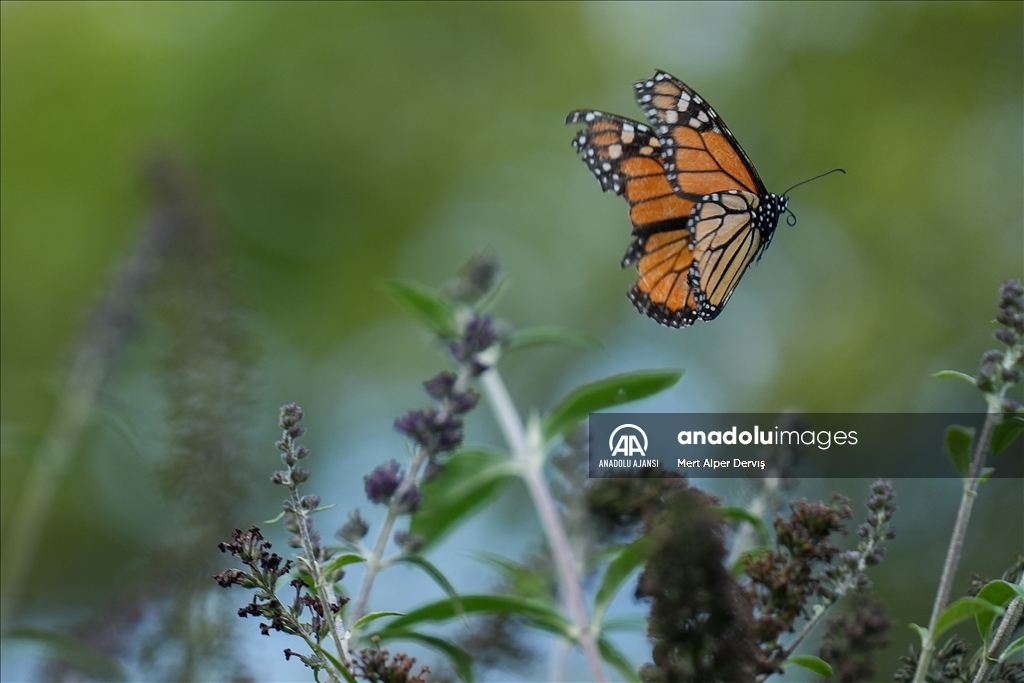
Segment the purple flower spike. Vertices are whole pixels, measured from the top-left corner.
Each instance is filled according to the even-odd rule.
[[[372,502],[378,504],[388,503],[400,484],[399,467],[398,461],[392,460],[390,462],[380,465],[364,478],[364,486],[367,497]]]

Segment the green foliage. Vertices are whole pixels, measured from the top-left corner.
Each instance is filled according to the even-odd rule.
[[[402,616],[404,613],[389,611],[378,611],[365,614],[353,623],[350,630],[357,633],[367,625],[381,618],[389,616]]]
[[[447,594],[456,610],[461,611],[462,607],[460,598],[457,592],[445,575],[432,563],[420,554],[412,554],[403,556],[397,561],[399,562],[411,564],[420,568],[436,583],[441,587],[443,591]]]
[[[1005,419],[994,428],[991,440],[991,445],[992,453],[996,454],[1000,453],[1009,447],[1024,429],[1024,417],[1020,416],[1012,416]]]
[[[967,382],[972,386],[976,386],[976,381],[974,377],[965,373],[957,371],[947,370],[934,373],[933,377],[940,378],[947,378],[958,379]]]
[[[1006,611],[986,599],[978,597],[962,597],[950,603],[940,615],[935,624],[934,631],[931,635],[932,642],[937,642],[944,633],[954,626],[973,617],[977,619],[982,615],[1000,616]]]
[[[365,562],[366,558],[361,555],[354,553],[342,553],[332,558],[322,566],[325,573],[330,574],[335,572],[350,564]]]
[[[830,678],[833,673],[832,667],[826,662],[818,657],[810,655],[794,655],[786,660],[782,665],[792,664],[801,667],[826,678]]]
[[[483,449],[467,449],[456,453],[446,462],[444,470],[422,486],[424,501],[413,517],[409,532],[424,539],[424,547],[428,547],[439,540],[472,512],[492,498],[516,476],[517,470],[506,455]]]
[[[621,374],[605,378],[579,387],[572,391],[544,416],[542,426],[544,438],[548,440],[574,427],[590,413],[644,398],[660,392],[676,384],[682,376],[683,370],[649,370]]]
[[[413,626],[432,623],[443,623],[463,614],[496,613],[514,614],[523,618],[534,627],[574,641],[575,637],[572,625],[553,607],[543,602],[514,596],[491,594],[470,594],[461,596],[462,610],[457,609],[456,605],[449,599],[440,600],[412,609],[404,615],[387,624],[379,633],[382,637],[397,631],[407,630]]]
[[[974,428],[963,427],[958,425],[952,425],[947,430],[945,438],[945,444],[947,452],[955,468],[962,478],[966,478],[969,474],[971,462],[971,447],[975,434]]]
[[[1004,609],[1012,599],[1019,597],[1024,601],[1024,587],[1002,580],[996,580],[988,583],[979,591],[976,597],[989,603],[996,608]],[[984,609],[974,613],[979,634],[987,644],[991,639],[990,629],[995,620],[1001,613],[990,609]]]
[[[382,284],[386,292],[409,312],[428,327],[434,334],[443,338],[455,337],[458,333],[453,305],[435,289],[410,281],[392,280]]]
[[[480,559],[499,571],[506,583],[511,594],[521,597],[543,601],[550,598],[551,592],[550,582],[548,578],[520,563],[497,554],[483,552],[476,554]]]
[[[598,641],[599,650],[604,660],[616,670],[627,681],[631,683],[640,683],[641,679],[632,663],[614,644],[612,640],[602,636]]]
[[[768,544],[772,543],[773,538],[771,533],[764,521],[761,517],[742,507],[736,506],[719,506],[718,511],[725,519],[738,522],[746,522],[752,525],[764,542]]]
[[[592,619],[596,631],[600,632],[605,613],[610,603],[626,579],[645,562],[650,548],[650,538],[643,536],[623,548],[611,561],[606,568],[605,573],[595,595]]]

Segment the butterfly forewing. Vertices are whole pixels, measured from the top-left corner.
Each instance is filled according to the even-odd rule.
[[[573,141],[574,146],[602,185],[602,189],[625,197],[630,206],[630,217],[634,226],[633,232],[639,235],[681,227],[689,216],[694,206],[694,201],[678,195],[667,179],[661,155],[661,142],[648,125],[603,112],[582,110],[570,113],[566,123],[585,123],[586,127]]]
[[[678,192],[698,197],[728,190],[744,190],[757,194],[765,193],[764,187],[742,149],[718,115],[703,98],[679,80],[664,72],[658,71],[652,79],[635,83],[637,102],[644,110],[662,142],[662,153],[668,180]]]

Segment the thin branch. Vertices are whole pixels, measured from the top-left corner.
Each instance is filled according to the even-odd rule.
[[[425,448],[417,448],[402,480],[390,499],[388,510],[371,555],[367,558],[366,569],[353,610],[353,619],[357,620],[365,615],[373,585],[381,569],[388,565],[384,557],[392,530],[399,514],[403,513],[404,495],[415,486],[421,468],[431,454]],[[471,369],[466,366],[461,367],[453,388],[453,393],[465,391],[471,377]],[[446,421],[453,411],[449,401],[445,401],[437,417],[438,421]]]
[[[298,525],[301,539],[308,566],[316,588],[316,593],[325,617],[331,624],[330,631],[335,644],[345,666],[351,667],[351,658],[347,643],[347,633],[339,609],[336,614],[333,607],[338,601],[332,585],[324,579],[307,523],[309,512],[302,512]],[[302,510],[296,487],[291,487],[291,499],[294,510]]]
[[[372,588],[379,571],[385,566],[383,558],[395,522],[401,510],[401,502],[405,494],[415,483],[419,470],[426,458],[426,454],[423,449],[417,449],[415,454],[400,484],[392,496],[385,519],[377,538],[372,554],[367,558],[366,569],[360,588],[357,600],[353,609],[353,620],[357,620],[364,616]]]
[[[1002,412],[997,412],[991,404],[981,433],[978,439],[970,470],[964,485],[964,489],[946,557],[928,628],[927,636],[924,640],[913,683],[924,683],[930,661],[935,645],[933,634],[939,617],[948,604],[953,582],[962,551],[971,514],[993,430],[1000,420]]]
[[[608,680],[594,634],[590,628],[588,611],[579,582],[576,559],[572,553],[570,543],[542,473],[543,459],[543,445],[531,443],[520,417],[497,369],[493,367],[482,375],[481,384],[503,433],[512,451],[513,458],[522,466],[521,475],[530,494],[544,530],[564,595],[564,602],[579,635],[579,641],[589,668],[595,681],[604,682]]]

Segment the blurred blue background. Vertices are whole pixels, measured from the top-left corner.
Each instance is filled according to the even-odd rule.
[[[546,409],[574,385],[615,371],[682,366],[688,373],[673,391],[633,408],[661,411],[979,411],[984,405],[967,386],[929,376],[947,367],[973,373],[990,340],[998,283],[1024,273],[1024,5],[1017,3],[629,3],[565,4],[4,3],[0,8],[0,260],[3,561],[9,573],[14,512],[34,484],[31,473],[82,349],[114,300],[116,339],[103,346],[95,367],[106,368],[38,534],[11,623],[58,630],[119,659],[135,679],[288,680],[305,674],[280,654],[288,639],[262,639],[226,605],[245,599],[217,589],[207,577],[226,563],[213,547],[234,528],[273,517],[282,495],[266,479],[275,466],[276,406],[294,399],[307,410],[313,489],[339,506],[321,517],[325,536],[357,505],[378,522],[362,496],[362,476],[378,463],[406,452],[393,418],[427,400],[418,383],[448,364],[443,353],[379,291],[378,281],[398,277],[441,285],[470,255],[487,248],[499,256],[510,285],[495,314],[517,326],[560,323],[600,338],[605,352],[533,351],[508,358],[503,371],[521,410]],[[715,105],[774,192],[839,165],[848,172],[800,188],[791,196],[798,226],[781,225],[769,252],[748,274],[720,318],[681,331],[666,329],[637,314],[624,295],[635,273],[617,267],[630,235],[625,203],[600,188],[572,151],[564,117],[573,108],[597,108],[640,119],[631,84],[658,68],[673,72]],[[907,621],[926,621],[959,494],[957,481],[901,482],[902,532],[878,576],[879,592],[898,616],[881,670],[888,676],[910,639]],[[461,591],[487,589],[496,581],[466,550],[495,550],[516,558],[538,542],[536,523],[513,489],[433,554]],[[997,576],[1022,548],[1020,483],[992,482],[979,499],[957,591],[973,570]],[[3,648],[3,680],[76,679],[39,642],[8,640]],[[439,596],[433,585],[398,568],[382,582],[375,608],[401,608]],[[822,496],[835,487],[863,501],[867,482],[809,482],[799,495]],[[482,409],[469,420],[469,441],[498,443],[494,424]],[[141,278],[124,277],[141,240],[160,258],[142,259]],[[650,656],[639,633],[627,645],[637,665]],[[616,608],[641,612],[624,594]]]

